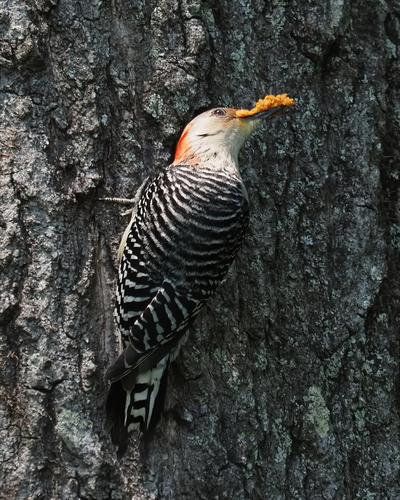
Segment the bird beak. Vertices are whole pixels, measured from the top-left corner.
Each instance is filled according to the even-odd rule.
[[[259,120],[260,119],[269,118],[274,115],[276,116],[281,113],[286,111],[287,107],[285,106],[278,106],[280,107],[276,107],[263,111],[259,112],[249,116],[239,118],[242,120],[247,121]]]

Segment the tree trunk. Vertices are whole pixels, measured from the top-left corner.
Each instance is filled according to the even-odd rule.
[[[0,18],[1,112],[1,280],[0,497],[10,499],[148,499],[396,499],[400,497],[399,378],[400,257],[399,80],[400,4],[394,0],[267,1],[257,0],[161,0],[157,1],[97,0],[3,0]],[[202,109],[219,105],[246,107],[267,93],[285,92],[298,99],[298,110],[267,123],[256,132],[241,153],[240,162],[252,205],[250,230],[242,250],[227,279],[190,332],[190,338],[170,372],[166,411],[152,439],[141,443],[131,435],[128,454],[119,462],[104,425],[105,369],[119,351],[112,323],[117,245],[128,218],[121,215],[120,208],[98,201],[101,196],[131,197],[144,178],[168,164],[181,128]]]

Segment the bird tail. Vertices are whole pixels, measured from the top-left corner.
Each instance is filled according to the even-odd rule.
[[[106,404],[107,420],[111,434],[112,442],[119,448],[117,453],[120,458],[126,451],[128,439],[128,433],[133,430],[138,429],[145,434],[151,432],[157,424],[164,406],[167,383],[167,376],[170,360],[169,354],[157,362],[154,367],[142,371],[138,370],[115,382],[110,387]]]

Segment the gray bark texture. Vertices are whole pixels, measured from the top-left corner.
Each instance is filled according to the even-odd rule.
[[[399,81],[400,5],[397,0],[206,0],[2,0],[0,18],[1,114],[0,367],[0,497],[13,499],[400,499],[399,375],[400,259]],[[153,437],[142,443],[132,434],[127,455],[119,462],[104,426],[105,369],[118,353],[113,317],[118,241],[128,220],[118,207],[97,200],[103,196],[132,197],[144,178],[167,165],[182,127],[201,110],[219,105],[246,107],[265,94],[284,92],[298,99],[297,111],[263,124],[242,149],[240,160],[252,207],[249,235],[228,277],[191,330],[189,340],[170,372],[166,410]]]

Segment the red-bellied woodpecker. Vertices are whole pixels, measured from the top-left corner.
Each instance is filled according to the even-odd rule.
[[[138,427],[144,432],[153,429],[162,410],[169,364],[175,359],[188,327],[224,278],[239,248],[247,228],[249,216],[248,197],[238,169],[238,157],[239,149],[261,119],[290,104],[279,102],[270,108],[258,105],[251,111],[222,108],[213,109],[199,115],[186,126],[177,145],[174,161],[154,178],[146,181],[137,193],[131,220],[122,238],[119,253],[120,262],[115,315],[124,350],[108,370],[106,375],[112,383],[107,403],[107,408],[113,442],[119,446],[120,453],[126,449],[128,431]]]

